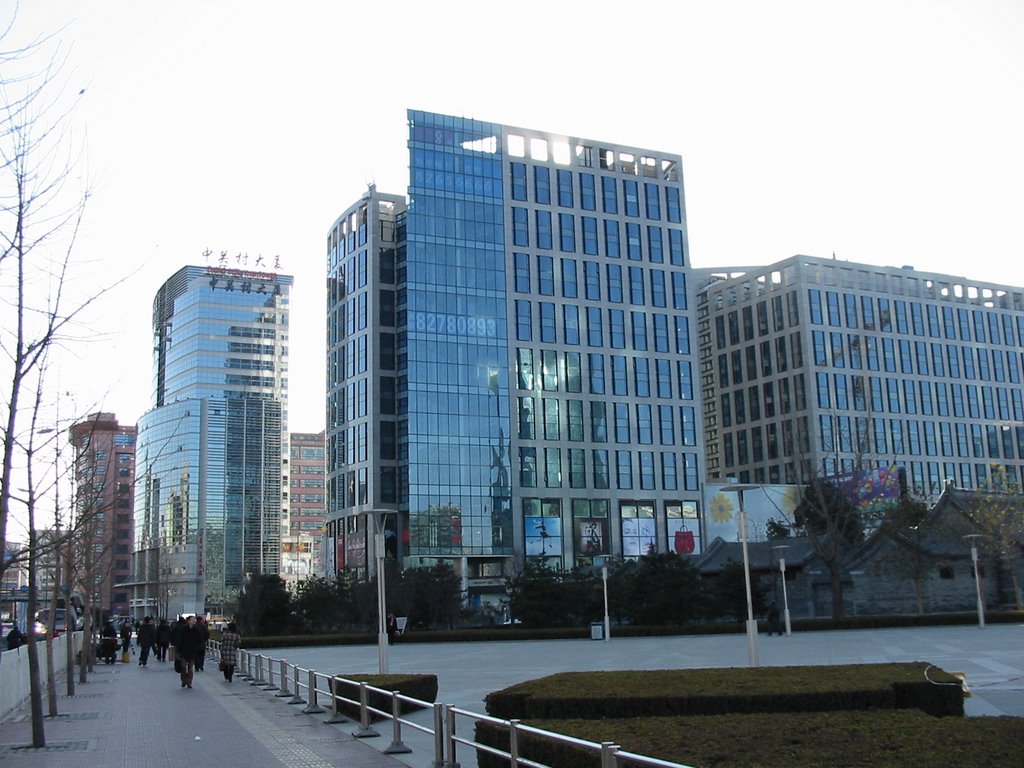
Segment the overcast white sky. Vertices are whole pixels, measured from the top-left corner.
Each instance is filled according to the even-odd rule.
[[[84,90],[74,117],[78,137],[87,135],[88,176],[95,185],[77,255],[92,265],[97,283],[134,271],[132,279],[104,300],[90,323],[98,340],[61,363],[62,384],[131,424],[150,407],[151,303],[155,291],[179,266],[202,262],[204,249],[280,255],[283,270],[295,276],[291,328],[290,427],[313,432],[324,427],[324,237],[334,218],[374,181],[382,191],[404,192],[407,184],[406,107],[429,110],[682,154],[692,259],[695,266],[768,263],[799,253],[884,265],[897,265],[1024,285],[1024,4],[1019,0],[931,0],[631,2],[327,2],[82,0],[0,0],[0,25],[15,20],[3,47],[56,31],[70,52],[69,87]]]

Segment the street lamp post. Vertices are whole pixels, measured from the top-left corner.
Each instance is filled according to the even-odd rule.
[[[378,624],[378,648],[379,674],[386,674],[388,670],[388,646],[386,600],[385,573],[384,516],[390,510],[371,510],[366,513],[368,522],[373,520],[373,541],[377,582]]]
[[[786,563],[784,557],[779,557],[778,563],[782,585],[782,591],[784,607],[783,612],[786,636],[791,636],[791,625],[790,612],[788,606],[788,599],[786,581]],[[789,548],[788,545],[777,545],[772,547],[772,550],[781,550]]]
[[[749,560],[747,536],[747,522],[744,505],[744,491],[759,489],[759,485],[734,483],[722,488],[723,492],[737,492],[739,509],[738,516],[739,537],[741,541],[744,570],[747,611],[746,629],[748,642],[748,664],[752,667],[759,667],[758,654],[758,635],[757,624],[753,614],[752,593]]]
[[[608,568],[605,563],[602,567],[603,594],[604,604],[604,642],[610,642],[610,621],[608,605],[608,588],[607,584],[608,576]]]
[[[962,537],[971,541],[971,557],[973,566],[976,590],[976,597],[978,621],[979,628],[985,628],[984,610],[980,575],[978,564],[978,552],[976,540],[982,536],[982,534],[969,534]]]

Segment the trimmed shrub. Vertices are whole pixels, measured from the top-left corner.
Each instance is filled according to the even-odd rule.
[[[359,720],[360,683],[366,683],[370,686],[392,692],[396,691],[409,697],[432,703],[436,701],[438,686],[436,675],[422,674],[406,675],[392,674],[388,675],[374,674],[348,674],[340,673],[334,690],[338,703],[338,710],[343,714],[355,720]],[[371,689],[368,696],[368,705],[372,708],[391,713],[391,697]],[[404,714],[419,709],[414,704],[400,700],[400,713]],[[371,712],[370,717],[371,721],[382,720],[382,717]],[[351,705],[345,699],[357,702]]]

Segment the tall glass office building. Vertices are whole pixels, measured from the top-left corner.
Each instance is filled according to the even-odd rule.
[[[820,475],[832,476],[868,467],[901,468],[913,493],[936,499],[949,480],[961,488],[985,488],[1004,483],[1020,488],[1024,482],[1024,289],[903,268],[881,267],[797,255],[767,267],[700,270],[704,283],[699,296],[708,470],[710,479],[730,477],[753,483],[801,483]]]
[[[135,488],[135,576],[132,607],[134,616],[229,612],[247,575],[280,571],[283,458],[287,456],[287,372],[290,275],[233,268],[188,266],[175,273],[155,295],[153,314],[154,354],[154,407],[139,420]]]
[[[637,557],[652,550],[700,551],[699,506],[702,456],[694,392],[695,348],[691,349],[687,241],[680,156],[650,150],[429,113],[409,111],[410,185],[407,198],[371,190],[335,220],[328,232],[328,534],[337,568],[367,566],[367,520],[385,520],[387,552],[407,566],[449,562],[460,572],[473,603],[493,601],[503,590],[503,577],[526,557],[544,558],[555,567],[594,564],[609,556]]]

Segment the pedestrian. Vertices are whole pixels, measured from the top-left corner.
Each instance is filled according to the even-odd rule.
[[[780,621],[780,613],[777,604],[773,602],[769,608],[767,616],[769,628],[768,636],[770,636],[774,633],[777,633],[780,637],[783,634]]]
[[[156,628],[150,616],[145,616],[142,623],[137,630],[137,641],[140,648],[139,666],[146,666],[150,652],[156,643]]]
[[[386,628],[389,645],[393,645],[398,631],[397,617],[393,613],[387,613]]]
[[[101,634],[100,657],[108,664],[115,664],[118,641],[118,636],[117,631],[112,622],[108,618],[103,624]]]
[[[205,655],[209,637],[209,628],[205,618],[201,616],[196,616],[196,626],[200,632],[201,642],[195,658],[195,669],[200,672],[204,671]]]
[[[220,655],[219,668],[223,673],[224,677],[227,682],[233,682],[233,675],[238,659],[238,649],[240,645],[240,636],[238,633],[236,624],[233,622],[229,622],[221,637],[220,646]]]
[[[132,629],[132,624],[128,619],[124,619],[121,624],[120,633],[121,649],[124,660],[127,661],[127,657],[131,645]]]
[[[25,643],[25,638],[22,632],[15,625],[9,632],[6,639],[8,650],[13,650],[18,648]]]
[[[181,687],[191,689],[196,658],[202,645],[200,629],[196,626],[196,616],[193,614],[183,621],[175,641],[175,666],[180,675]]]
[[[163,662],[167,661],[167,651],[170,644],[171,633],[171,629],[166,618],[161,618],[156,628],[155,634],[156,656],[158,661]]]
[[[170,633],[170,643],[174,650],[172,654],[172,658],[176,658],[177,654],[178,638],[179,638],[183,627],[185,626],[186,622],[185,618],[179,614],[175,623],[171,626]]]

